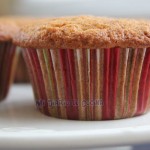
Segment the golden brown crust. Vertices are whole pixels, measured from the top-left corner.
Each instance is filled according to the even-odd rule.
[[[66,49],[71,48],[69,49],[82,48],[89,48],[93,49],[97,48],[116,47],[116,46],[121,47],[133,47],[137,48],[148,47],[150,46],[150,21],[137,20],[129,19],[123,19],[103,18],[91,16],[78,16],[76,17],[70,17],[58,18],[51,20],[45,20],[38,23],[33,24],[22,27],[19,34],[15,37],[14,42],[19,45],[23,47],[38,48],[50,48],[54,49],[59,48]]]
[[[34,21],[32,18],[28,18],[14,17],[1,17],[0,20],[0,41],[11,41],[12,39],[19,30],[20,27],[24,25]]]

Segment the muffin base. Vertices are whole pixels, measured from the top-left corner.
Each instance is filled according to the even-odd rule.
[[[55,50],[43,49],[28,49],[24,50],[24,55],[28,68],[33,87],[37,108],[43,113],[49,116],[74,120],[110,120],[127,118],[143,114],[149,110],[150,96],[150,48],[139,49],[125,48],[127,49],[119,48],[112,48],[110,49],[77,49],[73,50],[69,49],[66,50],[62,49]]]

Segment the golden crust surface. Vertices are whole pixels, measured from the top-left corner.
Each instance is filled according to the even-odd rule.
[[[20,27],[26,24],[33,22],[33,19],[29,18],[13,17],[0,17],[0,41],[11,41],[12,39],[19,30]]]
[[[21,28],[19,33],[15,36],[14,41],[17,44],[23,47],[34,48],[46,48],[59,49],[57,48],[65,49],[88,48],[92,49],[99,48],[122,47],[122,48],[126,47],[141,48],[146,47],[150,47],[150,21],[146,20],[122,19],[106,18],[90,16],[76,16],[74,17],[66,17],[58,18],[50,20],[48,19],[28,25]]]

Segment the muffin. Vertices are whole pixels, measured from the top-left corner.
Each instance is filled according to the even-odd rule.
[[[74,17],[67,17],[57,18],[53,20],[45,20],[37,24],[28,25],[21,28],[20,31],[14,39],[14,42],[25,49],[23,51],[32,82],[35,98],[37,108],[43,113],[49,116],[60,118],[75,120],[112,120],[132,117],[143,114],[149,111],[150,107],[150,26],[150,21],[146,20],[122,19],[105,18],[90,16],[76,16]]]
[[[12,19],[13,18],[0,18],[0,100],[3,100],[6,96],[8,92],[10,86],[13,80],[13,78],[16,66],[17,60],[18,51],[15,45],[13,44],[12,43],[12,35],[16,32],[17,28],[16,24],[15,23]]]
[[[15,46],[12,42],[12,39],[14,35],[18,32],[19,28],[25,24],[26,23],[32,22],[32,19],[30,18],[11,17],[1,17],[0,20],[0,100],[3,100],[6,96],[8,92],[10,86],[13,81],[17,63],[19,52],[20,54],[20,48]]]

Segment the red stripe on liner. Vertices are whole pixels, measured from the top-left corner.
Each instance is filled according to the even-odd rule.
[[[95,76],[96,68],[96,49],[92,49],[94,50],[90,50],[90,113],[91,111],[90,115],[91,113],[90,120],[94,120],[95,116],[94,105],[95,95],[95,91],[96,93],[94,86],[95,88],[95,83],[96,77],[95,79],[96,75]],[[92,103],[93,100],[93,105]]]
[[[77,101],[78,103],[77,96],[77,92],[76,81],[77,83],[76,78],[76,72],[75,68],[74,55],[74,50],[67,50],[69,64],[70,74],[71,80],[72,94],[73,97],[72,100],[74,104],[72,109],[73,117],[75,120],[78,119],[79,119],[78,108],[78,106]]]
[[[44,82],[42,72],[39,61],[37,54],[37,50],[33,49],[28,49],[28,51],[30,54],[34,68],[35,68],[35,72],[37,76],[38,81],[38,85],[40,89],[40,93],[41,97],[40,97],[41,99],[40,100],[44,101],[44,108],[43,106],[44,110],[44,111],[46,115],[50,115],[50,111],[49,113],[48,108],[47,98],[46,96]]]
[[[105,120],[109,119],[109,70],[110,66],[109,68],[110,62],[110,49],[104,49],[104,77],[103,92],[104,90],[103,95],[104,93],[103,97],[103,101],[102,114],[102,119]]]
[[[120,49],[118,48],[114,48],[110,49],[110,63],[109,68],[110,66],[109,79],[110,77],[109,82],[109,118],[107,119],[114,119],[115,117],[116,101],[117,92],[118,78],[118,74],[119,68],[118,70],[119,65],[119,61],[120,55],[119,56]]]
[[[145,91],[145,95],[144,96],[145,102],[143,106],[143,112],[147,111],[146,110],[149,98],[150,88],[150,66],[149,64],[148,76],[147,77]]]
[[[149,88],[150,86],[146,83],[149,83],[149,78],[148,80],[149,75],[148,75],[150,72],[149,73],[150,59],[150,49],[149,47],[146,51],[146,52],[143,64],[141,75],[139,86],[138,95],[137,110],[136,115],[140,115],[144,112],[145,106],[146,102],[147,104],[148,96]]]
[[[75,112],[72,111],[73,107],[72,106],[73,99],[72,101],[72,92],[71,83],[70,70],[69,65],[67,51],[69,50],[64,49],[60,49],[59,53],[60,57],[61,66],[63,74],[64,84],[65,88],[66,102],[66,110],[68,119],[72,119],[76,118],[76,116]]]

